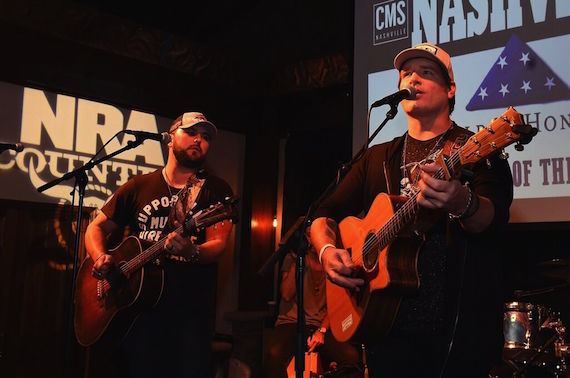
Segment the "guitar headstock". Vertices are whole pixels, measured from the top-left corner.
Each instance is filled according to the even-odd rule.
[[[494,154],[510,144],[516,143],[515,149],[520,152],[524,149],[523,145],[528,144],[537,133],[538,129],[524,123],[523,117],[511,105],[500,117],[493,119],[490,123],[468,139],[459,151],[460,160],[463,165],[477,162]]]
[[[191,234],[204,228],[225,220],[228,220],[233,223],[237,223],[238,219],[237,210],[238,196],[234,196],[232,197],[227,197],[222,201],[207,208],[201,210],[194,214],[184,222],[184,229],[186,233]]]

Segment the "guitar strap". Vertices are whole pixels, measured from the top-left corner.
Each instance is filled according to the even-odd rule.
[[[179,195],[178,199],[174,205],[171,211],[170,217],[172,220],[175,219],[181,223],[185,220],[187,215],[194,207],[196,203],[196,200],[205,181],[205,179],[198,179],[193,174],[188,180],[185,186]]]
[[[178,198],[171,208],[167,225],[164,229],[168,230],[171,226],[173,230],[177,223],[183,224],[189,214],[196,205],[196,201],[206,179],[199,179],[193,174],[188,180],[186,184],[179,194]],[[166,253],[164,256],[169,259],[181,262],[192,262],[192,260],[183,256]],[[190,236],[190,238],[194,243],[196,239],[195,236]]]
[[[382,162],[383,166],[383,170],[385,178],[387,190],[389,195],[393,194],[392,193],[392,184],[391,179],[389,173],[388,167],[385,160]]]

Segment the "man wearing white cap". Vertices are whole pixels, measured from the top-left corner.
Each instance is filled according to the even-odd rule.
[[[232,191],[227,182],[202,169],[212,141],[216,138],[217,129],[202,113],[188,112],[177,118],[170,127],[171,140],[168,145],[168,158],[166,166],[151,173],[134,177],[118,189],[87,228],[85,242],[87,251],[94,262],[93,275],[98,278],[106,277],[116,267],[113,255],[108,253],[107,238],[117,231],[127,228],[130,234],[147,241],[155,242],[166,237],[164,258],[160,265],[164,272],[164,285],[161,297],[157,305],[139,316],[118,351],[109,351],[116,358],[100,362],[95,361],[96,369],[108,370],[114,365],[121,376],[144,377],[205,377],[209,376],[210,344],[213,328],[216,277],[217,271],[216,262],[225,248],[232,226],[229,221],[218,223],[203,230],[191,238],[174,231],[191,211],[195,213],[232,195]]]
[[[404,135],[389,142],[371,147],[347,175],[335,191],[319,208],[311,228],[311,242],[319,252],[324,269],[333,283],[354,290],[360,290],[365,281],[358,274],[348,251],[339,246],[336,231],[337,224],[347,216],[354,216],[368,211],[379,192],[408,197],[416,195],[420,210],[420,220],[425,221],[421,214],[430,214],[429,227],[420,228],[421,244],[417,260],[411,259],[411,265],[417,264],[420,288],[411,294],[396,293],[395,298],[403,297],[388,337],[368,340],[368,362],[372,377],[447,377],[486,376],[502,351],[502,300],[500,287],[496,286],[500,275],[500,257],[489,242],[493,231],[502,227],[508,220],[513,188],[508,162],[494,158],[479,163],[472,167],[472,176],[448,181],[431,177],[440,168],[434,161],[443,150],[448,155],[472,134],[452,121],[450,116],[455,105],[456,85],[450,57],[442,48],[429,43],[423,43],[398,53],[393,64],[399,72],[398,89],[412,88],[416,95],[401,102],[407,115],[408,130]],[[395,246],[391,253],[398,253]],[[393,295],[385,289],[386,295]]]

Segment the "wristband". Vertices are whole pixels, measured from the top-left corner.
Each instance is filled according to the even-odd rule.
[[[322,265],[322,256],[326,249],[330,247],[336,248],[335,247],[335,245],[328,243],[321,247],[321,248],[319,252],[318,258],[319,256],[319,261]]]

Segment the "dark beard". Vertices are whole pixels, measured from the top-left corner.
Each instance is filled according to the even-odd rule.
[[[205,156],[203,156],[197,159],[191,158],[191,157],[187,155],[185,151],[174,148],[173,151],[175,157],[179,164],[187,168],[194,169],[200,168],[203,164],[205,160]]]

